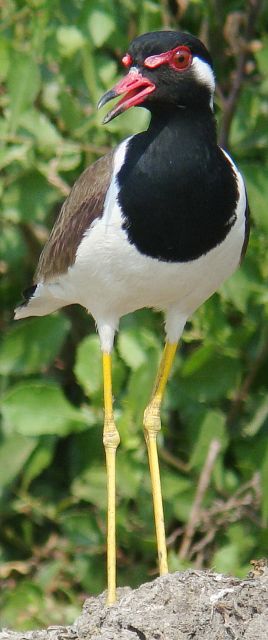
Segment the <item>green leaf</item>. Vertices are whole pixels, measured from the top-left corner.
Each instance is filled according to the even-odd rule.
[[[37,477],[50,465],[53,458],[55,448],[56,444],[56,438],[53,436],[44,436],[39,442],[36,448],[32,454],[25,467],[23,477],[23,489],[27,490],[31,482]]]
[[[262,42],[262,46],[257,50],[255,54],[258,64],[260,72],[264,75],[265,78],[267,78],[268,58],[268,40],[267,36],[264,36]]]
[[[1,402],[5,431],[9,433],[19,433],[23,435],[41,435],[54,434],[60,436],[64,436],[73,431],[86,427],[85,420],[82,413],[68,402],[60,388],[54,383],[49,383],[34,381],[17,384],[8,391]]]
[[[101,47],[108,39],[115,29],[115,23],[113,17],[106,11],[97,8],[91,10],[88,19],[88,30],[93,42],[96,47]]]
[[[262,494],[263,492],[262,499],[262,513],[264,521],[264,522],[267,526],[268,518],[268,446],[266,446],[266,450],[261,470],[261,474]]]
[[[213,356],[213,347],[210,345],[201,345],[200,347],[194,350],[185,361],[183,365],[182,372],[184,376],[188,377],[196,372],[200,371],[204,367],[206,367],[207,363]]]
[[[106,509],[107,499],[106,480],[105,463],[104,460],[102,466],[95,464],[93,465],[78,477],[76,478],[72,484],[72,493],[75,497],[95,505],[99,508]]]
[[[60,48],[60,52],[63,57],[70,58],[79,50],[84,46],[84,38],[81,32],[76,26],[60,26],[57,30],[57,39]]]
[[[41,588],[29,580],[23,580],[21,583],[11,590],[7,590],[4,600],[4,604],[2,611],[1,622],[6,626],[13,626],[15,619],[17,628],[21,630],[25,630],[31,626],[37,626],[39,620],[44,607],[44,595]],[[28,615],[26,618],[25,614],[28,610]]]
[[[268,165],[264,163],[262,164],[242,163],[242,169],[245,176],[247,188],[252,215],[258,226],[259,230],[264,230],[267,234],[268,228],[267,203],[268,197],[268,190],[267,177]]]
[[[105,562],[103,553],[98,549],[98,553],[90,554],[77,554],[73,562],[73,569],[74,581],[76,580],[76,576],[79,576],[79,583],[82,587],[84,592],[99,595],[106,587]],[[76,613],[70,620],[70,624],[77,615]],[[64,619],[65,621],[65,614]]]
[[[46,178],[38,171],[29,171],[22,176],[22,178],[17,180],[16,188],[16,193],[20,220],[28,222],[44,222],[47,212],[51,207],[53,205],[58,202],[59,198],[58,192],[54,189],[52,190]]]
[[[19,123],[24,129],[34,137],[35,142],[41,151],[45,153],[52,151],[55,153],[55,149],[61,144],[62,140],[60,133],[44,114],[35,109],[29,109],[27,112],[21,115]]]
[[[15,162],[28,166],[28,158],[29,152],[32,142],[28,141],[23,144],[22,142],[20,145],[13,144],[12,146],[2,145],[2,148],[0,148],[0,168],[7,167]]]
[[[208,411],[204,419],[201,424],[197,440],[193,449],[190,460],[190,466],[193,467],[201,468],[203,465],[207,456],[210,444],[211,444],[212,440],[218,440],[221,446],[221,453],[225,450],[228,443],[228,438],[225,421],[225,417],[223,413],[219,411]]]
[[[138,493],[140,489],[143,472],[141,465],[131,458],[126,452],[119,449],[117,457],[117,464],[116,471],[117,475],[118,493],[122,496],[129,499],[133,499],[138,498]]]
[[[187,492],[192,489],[192,482],[187,478],[183,476],[178,472],[171,473],[166,468],[162,475],[162,490],[165,501],[175,501],[177,497],[180,501],[180,494]]]
[[[188,522],[195,494],[195,487],[192,485],[188,490],[186,489],[178,495],[177,499],[173,501],[172,506],[171,513],[180,521],[184,522],[184,523]]]
[[[75,512],[60,514],[59,523],[63,529],[64,533],[77,547],[83,545],[89,551],[104,543],[104,536],[97,525],[95,520],[91,519],[87,511],[75,511]]]
[[[0,37],[0,82],[4,81],[6,78],[8,74],[10,65],[10,49],[9,45],[8,40],[4,39],[5,38]]]
[[[95,394],[101,391],[103,386],[102,361],[99,338],[95,335],[91,335],[82,340],[79,345],[76,356],[76,361],[74,371],[78,381],[82,386],[87,394],[90,396]]]
[[[212,560],[212,565],[215,571],[221,573],[229,573],[233,575],[236,574],[239,563],[240,558],[239,545],[234,543],[229,543],[219,548],[215,553]]]
[[[15,52],[12,56],[7,84],[10,98],[10,109],[9,124],[11,131],[15,131],[19,122],[21,116],[33,103],[40,89],[40,75],[38,67],[36,63],[32,57],[25,53],[20,52],[20,53]]]
[[[228,543],[223,545],[220,549],[217,550],[213,557],[213,565],[217,571],[227,573],[232,572],[233,575],[243,575],[244,570],[243,563],[251,555],[256,543],[256,537],[248,532],[248,527],[246,527],[241,523],[234,523],[229,526],[225,534],[228,541]]]
[[[11,484],[23,468],[27,460],[28,460],[36,446],[36,439],[32,438],[27,438],[17,434],[9,437],[3,440],[0,446],[0,490]]]
[[[127,365],[133,370],[138,369],[141,365],[145,363],[147,359],[147,355],[143,344],[141,340],[141,330],[135,327],[131,327],[126,329],[119,332],[118,340],[117,344],[119,352],[121,356]]]
[[[98,69],[99,76],[105,88],[109,89],[111,86],[115,81],[116,76],[117,72],[117,65],[115,61],[113,60],[109,60],[109,58],[107,58],[100,62]]]
[[[179,382],[180,392],[189,397],[193,397],[197,400],[202,402],[210,400],[217,400],[228,394],[232,395],[234,390],[237,386],[239,380],[240,368],[240,362],[233,357],[229,357],[219,354],[214,348],[203,346],[199,348],[201,353],[196,355],[194,354],[189,358],[189,362],[186,360],[180,372],[181,377]]]
[[[243,433],[248,436],[255,436],[259,431],[262,427],[267,419],[268,415],[268,396],[266,396],[260,403],[251,419],[244,428]]]
[[[99,338],[97,335],[90,335],[80,342],[77,352],[74,372],[78,381],[89,396],[98,400],[99,404],[103,405],[103,380],[102,357]],[[112,354],[112,377],[113,393],[116,396],[124,380],[124,372],[125,370],[123,364],[117,357],[115,351]]]
[[[76,144],[74,143],[72,144],[68,142],[61,140],[60,145],[57,149],[56,175],[54,166],[53,157],[48,164],[46,159],[48,155],[51,159],[51,152],[53,156],[53,149],[48,147],[43,148],[44,157],[43,161],[38,162],[38,169],[46,178],[49,182],[51,179],[51,173],[57,179],[58,175],[61,171],[64,172],[71,171],[76,168],[79,164],[81,160],[81,155]]]
[[[221,289],[221,294],[223,297],[223,299],[229,300],[233,303],[234,307],[243,313],[245,313],[247,308],[248,301],[254,287],[256,287],[256,281],[253,280],[247,272],[245,268],[237,270],[222,286]]]
[[[65,339],[70,327],[70,323],[67,318],[62,315],[53,315],[44,317],[27,319],[27,322],[15,323],[0,343],[0,374],[5,375],[28,375],[46,370],[59,352]]]
[[[71,129],[73,130],[82,125],[83,123],[84,116],[78,101],[73,96],[66,93],[62,93],[59,99],[61,110],[61,117],[67,129]]]
[[[60,94],[60,87],[59,83],[55,80],[51,80],[43,83],[42,90],[42,102],[46,109],[54,114],[58,112],[60,108],[59,98]]]
[[[159,363],[158,354],[152,353],[150,364],[150,366],[146,363],[133,372],[129,380],[128,391],[125,400],[126,405],[131,409],[133,415],[138,424],[142,426],[143,413],[150,399],[156,374],[157,367]]]

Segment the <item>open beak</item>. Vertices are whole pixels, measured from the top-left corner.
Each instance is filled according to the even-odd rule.
[[[103,121],[104,124],[108,123],[114,118],[131,107],[142,103],[147,96],[155,90],[155,84],[142,75],[139,71],[132,70],[110,90],[102,96],[98,103],[98,109],[105,105],[109,101],[120,95],[124,94],[115,107],[108,112]]]

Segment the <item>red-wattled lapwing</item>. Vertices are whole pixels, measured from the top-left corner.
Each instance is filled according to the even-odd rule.
[[[237,268],[245,251],[248,237],[248,206],[243,180],[232,160],[217,144],[213,110],[214,76],[211,58],[206,48],[197,38],[185,33],[168,31],[143,34],[132,42],[122,61],[128,74],[100,99],[99,108],[118,95],[122,96],[117,105],[104,117],[105,124],[131,107],[139,105],[147,108],[152,115],[148,130],[126,139],[115,149],[86,169],[75,184],[62,209],[40,258],[33,286],[26,293],[26,300],[16,311],[16,318],[37,315],[45,315],[69,304],[78,303],[87,309],[96,321],[103,357],[104,395],[104,425],[103,440],[106,454],[108,497],[107,561],[108,565],[108,604],[115,601],[116,578],[115,511],[115,457],[119,439],[113,415],[111,359],[114,337],[121,316],[144,307],[152,307],[165,313],[166,344],[152,396],[144,415],[144,427],[151,474],[160,574],[168,572],[156,436],[160,428],[160,406],[178,342],[187,319]]]

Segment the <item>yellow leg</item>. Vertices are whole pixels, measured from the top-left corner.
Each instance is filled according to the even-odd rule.
[[[159,466],[157,450],[157,434],[161,428],[160,413],[161,403],[176,351],[177,343],[171,343],[167,342],[164,351],[158,372],[150,403],[147,407],[144,414],[144,430],[147,447],[151,478],[154,510],[156,533],[158,554],[159,568],[160,575],[168,574],[167,554],[165,536],[165,529]]]
[[[115,517],[115,502],[116,498],[115,487],[115,468],[116,450],[120,442],[120,438],[114,420],[113,411],[112,388],[111,361],[111,355],[108,353],[103,353],[103,368],[104,390],[104,420],[103,443],[105,448],[107,476],[107,501],[108,505],[107,514],[107,581],[108,587],[107,600],[107,604],[113,604],[116,600],[116,540]]]

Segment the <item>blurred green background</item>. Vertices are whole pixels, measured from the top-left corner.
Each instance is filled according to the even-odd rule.
[[[88,165],[128,135],[144,128],[148,117],[144,109],[132,109],[104,128],[96,111],[97,99],[122,75],[121,58],[133,37],[145,31],[167,27],[187,30],[202,37],[213,54],[218,81],[216,111],[222,143],[229,149],[246,177],[253,225],[249,249],[242,267],[194,316],[186,328],[163,406],[163,428],[159,439],[170,568],[211,567],[243,577],[249,569],[249,560],[267,554],[268,486],[268,329],[267,252],[268,210],[268,5],[254,0],[161,0],[28,0],[3,2],[0,30],[0,103],[1,225],[0,248],[1,305],[0,379],[1,391],[0,464],[0,622],[21,629],[56,623],[70,623],[78,613],[85,595],[98,593],[105,588],[105,554],[106,500],[102,428],[103,410],[100,348],[92,319],[78,306],[50,316],[13,323],[13,309],[20,299],[22,290],[31,283],[38,257],[61,205],[76,177]],[[115,411],[122,442],[118,455],[118,584],[136,586],[156,575],[156,552],[148,468],[142,429],[142,414],[150,393],[164,338],[162,317],[146,309],[123,319],[114,354],[114,381]],[[200,506],[190,515],[202,471],[207,483]],[[221,448],[213,465],[207,464],[216,437]]]

